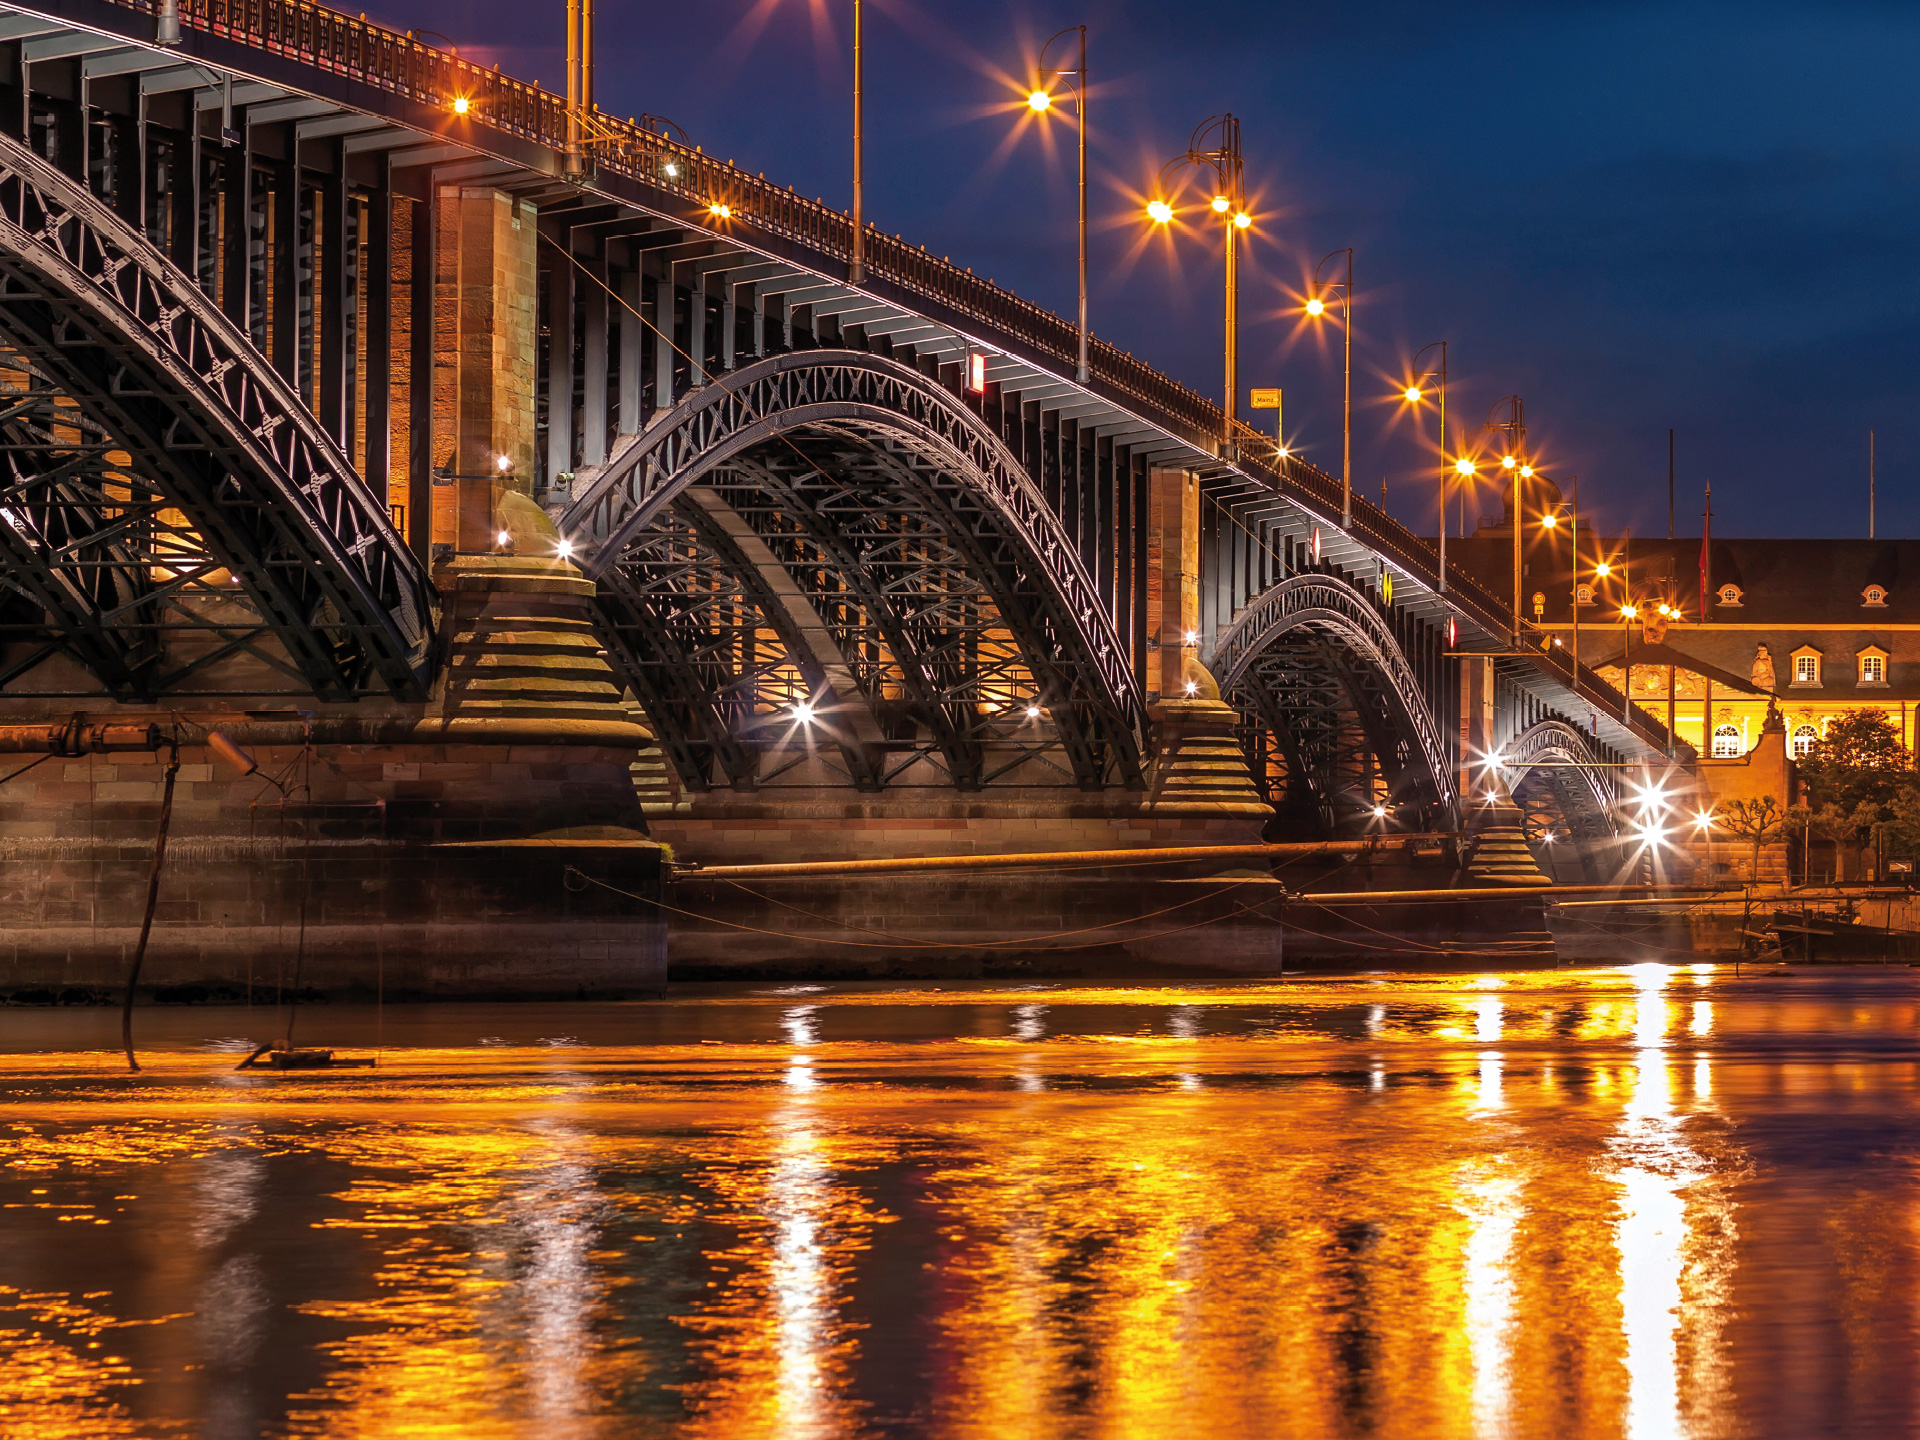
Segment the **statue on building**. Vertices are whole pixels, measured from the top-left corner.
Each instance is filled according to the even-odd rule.
[[[1770,695],[1776,689],[1776,676],[1769,646],[1761,642],[1757,648],[1751,671],[1751,681],[1755,688]]]

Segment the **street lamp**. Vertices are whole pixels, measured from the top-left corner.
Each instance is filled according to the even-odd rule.
[[[1558,528],[1560,518],[1563,513],[1567,519],[1572,559],[1572,656],[1576,684],[1579,671],[1580,623],[1578,524],[1578,477],[1571,477],[1571,502],[1562,502],[1542,515],[1542,527],[1551,532]],[[1602,562],[1598,571],[1605,573],[1607,566]]]
[[[1063,29],[1047,41],[1037,60],[1033,86],[1026,100],[1031,112],[1045,115],[1052,107],[1052,97],[1046,87],[1048,80],[1071,80],[1075,101],[1078,159],[1078,350],[1076,380],[1085,385],[1090,379],[1089,352],[1087,149],[1086,112],[1087,56],[1085,25]],[[1078,68],[1046,68],[1046,55],[1056,42],[1069,35],[1078,35]]]
[[[1430,380],[1437,380],[1439,435],[1437,450],[1439,460],[1439,527],[1437,593],[1444,593],[1446,588],[1446,518],[1445,513],[1449,468],[1445,451],[1446,419],[1446,392],[1448,369],[1448,341],[1442,340],[1423,347],[1413,358],[1414,371],[1403,391],[1403,399],[1417,410],[1429,393],[1422,387]],[[1440,353],[1438,370],[1419,370],[1421,358],[1436,348]],[[1472,463],[1462,457],[1460,464],[1465,466],[1464,474],[1472,474]]]
[[[1169,224],[1178,212],[1166,197],[1169,178],[1187,167],[1211,171],[1215,182],[1209,209],[1223,221],[1225,253],[1224,357],[1225,387],[1223,458],[1232,459],[1236,454],[1235,429],[1237,404],[1237,233],[1250,227],[1253,220],[1245,208],[1239,120],[1230,113],[1209,118],[1193,131],[1187,150],[1163,166],[1155,186],[1155,196],[1146,207],[1149,218],[1156,224]]]
[[[1349,247],[1325,255],[1315,268],[1312,283],[1312,293],[1304,308],[1309,316],[1319,319],[1327,310],[1325,292],[1336,289],[1341,292],[1342,320],[1344,347],[1343,458],[1343,483],[1342,526],[1351,527],[1352,318],[1351,307],[1353,288],[1353,249]],[[1345,260],[1344,280],[1322,281],[1322,272],[1328,261],[1344,254]]]
[[[849,266],[849,283],[859,285],[865,283],[863,200],[863,15],[862,0],[853,0],[853,154],[852,177],[852,239]]]
[[[1527,455],[1523,405],[1522,398],[1514,394],[1496,403],[1480,430],[1500,432],[1504,436],[1505,444],[1500,463],[1503,472],[1510,477],[1511,489],[1510,514],[1513,532],[1512,577],[1513,584],[1512,617],[1513,642],[1518,647],[1521,630],[1522,576],[1522,481],[1533,478],[1535,471]],[[1507,407],[1506,419],[1495,419],[1502,407]]]

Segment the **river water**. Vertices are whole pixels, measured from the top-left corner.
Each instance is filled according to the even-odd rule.
[[[238,1045],[276,1033],[271,1008],[142,1010],[143,1074],[123,1073],[113,1011],[0,1010],[0,1435],[37,1436],[1219,1436],[1864,1437],[1920,1434],[1920,1132],[1915,1125],[1920,976],[1910,969],[1647,967],[1477,976],[1378,976],[1189,988],[693,986],[660,1003],[305,1009],[295,1039],[379,1056],[379,1068],[300,1078],[234,1074]]]

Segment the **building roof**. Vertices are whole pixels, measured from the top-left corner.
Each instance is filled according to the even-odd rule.
[[[1920,625],[1920,540],[1716,539],[1711,544],[1709,583],[1715,592],[1730,581],[1742,589],[1739,605],[1724,605],[1710,595],[1707,620],[1758,626],[1853,626]],[[1626,594],[1622,576],[1630,581],[1635,598],[1676,601],[1689,621],[1700,620],[1701,538],[1657,539],[1598,537],[1583,531],[1580,540],[1582,578],[1596,587],[1596,611],[1615,616]],[[1532,619],[1531,595],[1543,594],[1547,624],[1571,620],[1571,550],[1564,526],[1556,531],[1533,530],[1525,540],[1522,617]],[[1448,561],[1500,596],[1512,595],[1511,535],[1447,540]],[[1884,607],[1863,605],[1863,591],[1876,582],[1888,592]],[[1594,562],[1604,556],[1616,572],[1603,580],[1593,576]]]

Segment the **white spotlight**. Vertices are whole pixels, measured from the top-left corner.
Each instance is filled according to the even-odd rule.
[[[811,724],[814,718],[814,708],[811,702],[802,701],[796,704],[792,712],[795,719],[802,724]]]

